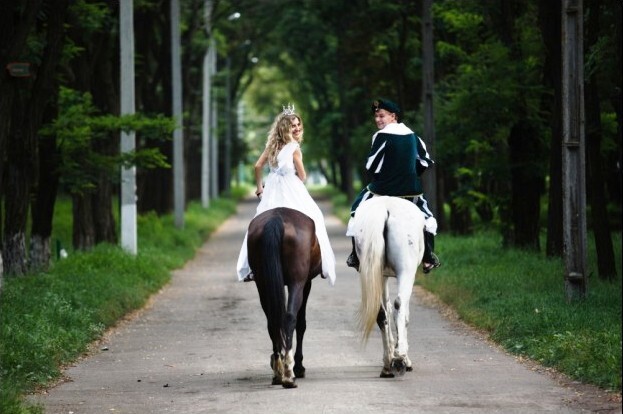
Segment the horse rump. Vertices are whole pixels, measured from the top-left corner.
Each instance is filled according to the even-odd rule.
[[[313,220],[299,211],[287,208],[276,208],[261,213],[252,220],[249,226],[247,241],[247,247],[250,266],[253,272],[262,307],[267,318],[269,334],[273,345],[273,351],[270,364],[273,369],[273,384],[280,384],[287,388],[296,388],[294,372],[303,373],[305,369],[302,364],[302,342],[306,324],[304,308],[311,285],[311,279],[321,271],[321,256],[315,232],[315,226]],[[293,355],[293,335],[295,328],[297,336],[296,354]],[[285,285],[289,288],[286,302]]]

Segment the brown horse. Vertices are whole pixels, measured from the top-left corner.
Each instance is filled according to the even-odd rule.
[[[321,250],[315,232],[315,223],[310,217],[296,210],[280,207],[263,212],[254,218],[249,225],[247,243],[249,263],[253,273],[261,304],[267,318],[268,330],[273,346],[273,352],[271,356],[271,367],[273,371],[273,385],[281,384],[286,388],[296,388],[295,379],[305,377],[305,369],[302,363],[303,357],[302,349],[303,339],[306,328],[306,307],[312,279],[322,272]],[[296,351],[293,358],[292,351],[293,333],[296,328]],[[287,305],[284,286],[288,288]]]

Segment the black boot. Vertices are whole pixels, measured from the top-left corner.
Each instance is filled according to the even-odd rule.
[[[424,273],[429,273],[433,269],[442,266],[438,258],[434,253],[434,234],[426,231],[424,231],[424,237],[425,249],[423,257],[423,264],[422,268]]]
[[[350,267],[355,268],[358,272],[359,270],[360,263],[356,252],[355,244],[355,240],[353,236],[352,241],[352,251],[347,259],[346,263],[348,267]]]

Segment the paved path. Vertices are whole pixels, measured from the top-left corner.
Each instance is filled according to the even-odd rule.
[[[47,393],[31,397],[44,405],[47,413],[314,413],[537,413],[541,412],[570,413],[588,412],[577,391],[523,365],[458,324],[445,319],[435,307],[425,305],[418,294],[411,303],[410,354],[415,371],[394,379],[380,379],[381,361],[380,336],[376,329],[366,347],[361,346],[354,330],[354,315],[359,299],[358,275],[344,265],[344,261],[350,249],[350,240],[344,236],[344,226],[333,216],[327,216],[327,225],[338,262],[337,281],[334,287],[319,278],[314,282],[308,306],[308,325],[304,352],[307,377],[298,381],[298,389],[287,390],[271,385],[272,372],[269,367],[270,343],[255,287],[252,283],[238,283],[235,279],[235,264],[244,233],[255,208],[254,201],[240,203],[237,215],[226,221],[186,267],[175,272],[171,283],[155,296],[148,307],[107,334],[94,353],[66,371],[67,380]]]

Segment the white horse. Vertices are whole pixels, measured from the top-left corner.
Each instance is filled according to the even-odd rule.
[[[361,301],[358,313],[358,320],[364,343],[368,338],[375,321],[381,329],[384,349],[382,378],[400,375],[412,370],[412,364],[408,356],[408,342],[407,329],[409,321],[409,305],[417,269],[422,260],[424,249],[424,215],[413,202],[396,197],[378,196],[361,203],[356,212],[354,226],[356,249],[360,259]],[[396,277],[398,285],[397,296],[391,302],[388,282],[390,277]],[[396,336],[396,343],[394,339],[392,324],[392,314]]]

